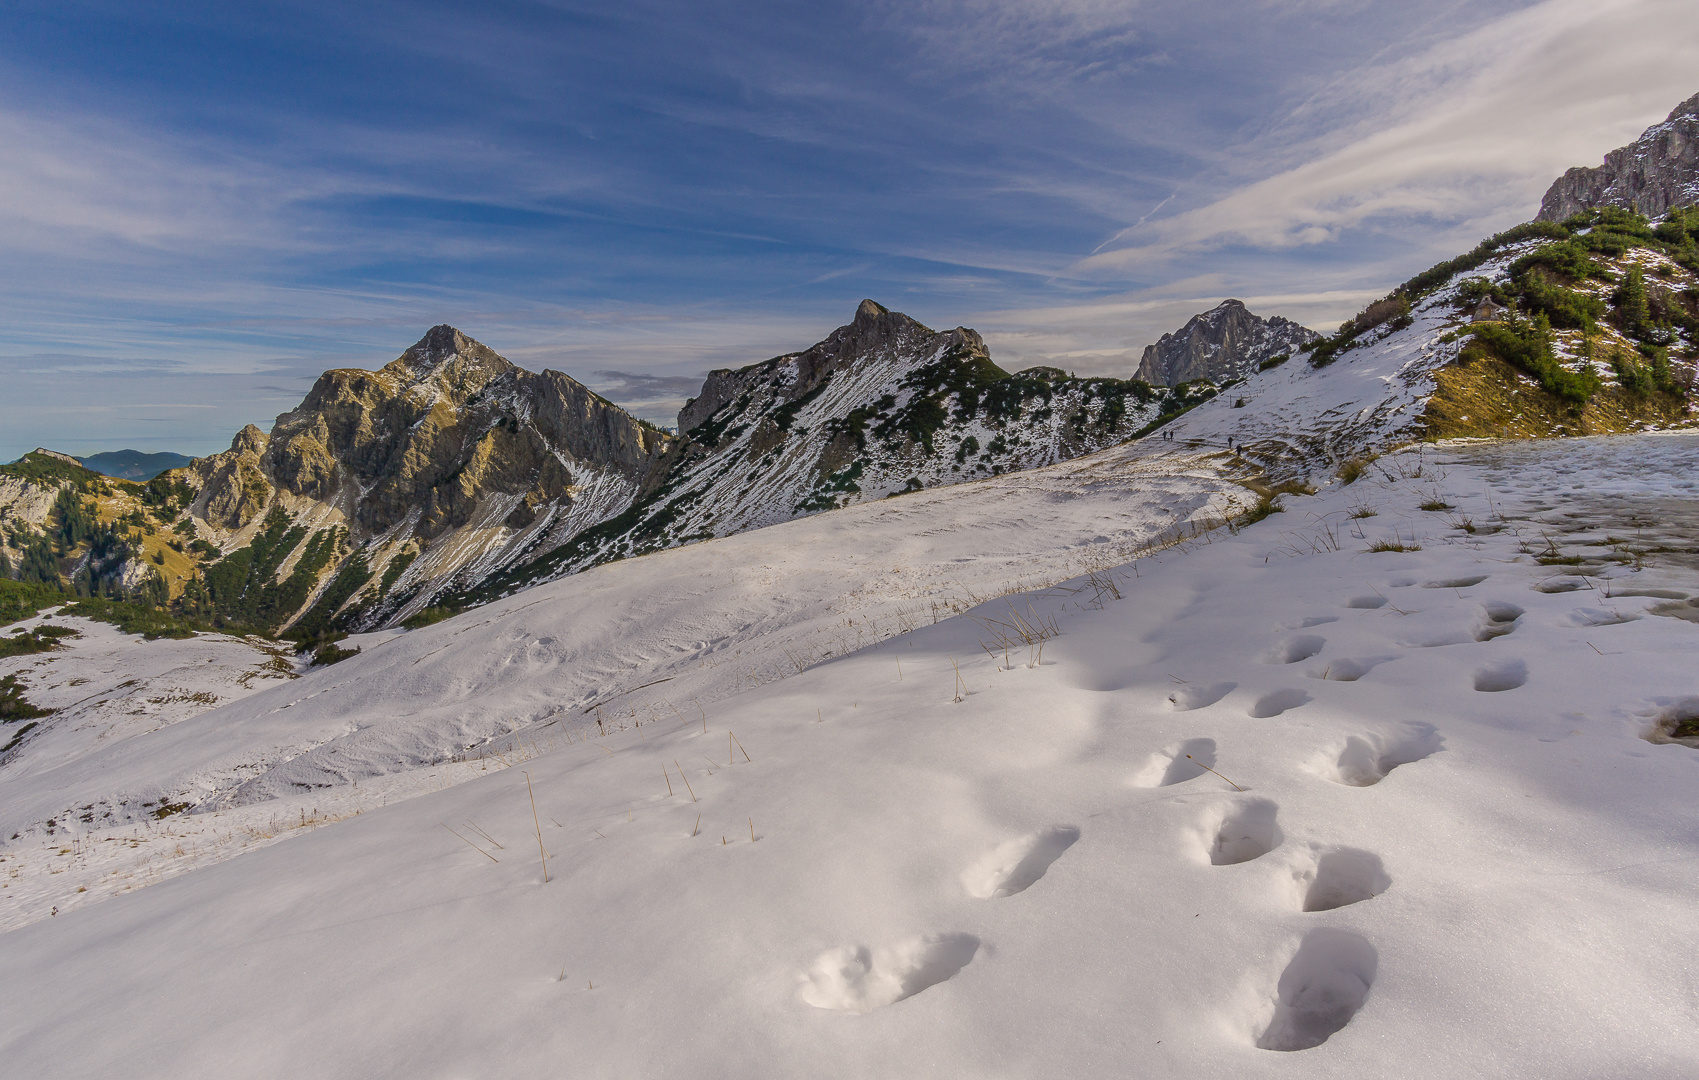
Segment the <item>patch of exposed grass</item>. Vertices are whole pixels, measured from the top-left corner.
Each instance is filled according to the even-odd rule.
[[[1421,545],[1413,541],[1406,543],[1398,539],[1372,541],[1366,550],[1370,552],[1411,552],[1421,550]]]
[[[1378,455],[1373,454],[1351,458],[1342,464],[1336,475],[1343,485],[1349,485],[1361,477],[1367,469],[1369,465]]]
[[[1241,526],[1255,523],[1265,519],[1275,513],[1284,512],[1285,508],[1280,503],[1277,496],[1271,493],[1260,496],[1256,503],[1239,517],[1237,524]]]

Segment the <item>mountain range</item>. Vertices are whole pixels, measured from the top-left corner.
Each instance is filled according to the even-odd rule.
[[[679,413],[677,434],[648,425],[559,371],[527,372],[451,326],[438,326],[380,370],[330,370],[269,432],[248,425],[226,450],[136,484],[97,476],[71,458],[42,450],[0,470],[0,574],[105,595],[152,589],[188,617],[308,638],[424,621],[597,565],[861,503],[1068,461],[1150,433],[1203,406],[1189,428],[1273,476],[1310,474],[1401,441],[1457,435],[1593,433],[1681,423],[1691,406],[1699,319],[1695,152],[1696,97],[1596,170],[1571,170],[1548,191],[1540,217],[1418,275],[1325,337],[1279,316],[1264,319],[1228,299],[1146,348],[1135,379],[1077,378],[1051,367],[1004,371],[973,329],[935,330],[867,299],[849,321],[809,348],[744,367],[715,370]],[[1642,212],[1664,207],[1655,225]]]

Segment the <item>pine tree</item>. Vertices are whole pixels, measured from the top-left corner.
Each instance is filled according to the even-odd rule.
[[[1623,331],[1633,337],[1641,337],[1647,330],[1650,318],[1649,309],[1642,271],[1638,265],[1631,265],[1623,281],[1616,291],[1614,297],[1618,310],[1618,322]]]

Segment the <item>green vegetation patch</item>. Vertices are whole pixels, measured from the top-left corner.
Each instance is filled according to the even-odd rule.
[[[411,630],[420,629],[451,617],[457,613],[456,609],[446,606],[429,606],[410,617],[401,624],[404,628]]]
[[[315,603],[291,628],[291,636],[303,639],[321,636],[332,628],[335,617],[340,608],[374,576],[362,551],[347,560]]]
[[[61,647],[61,638],[80,636],[80,631],[70,627],[51,625],[43,625],[26,632],[16,632],[0,638],[0,658],[44,652]]]
[[[357,647],[353,649],[345,649],[333,643],[327,643],[314,650],[312,661],[312,666],[328,666],[359,654],[361,650]]]
[[[342,543],[341,530],[320,530],[308,538],[304,526],[291,526],[286,515],[280,509],[273,509],[249,545],[225,556],[205,571],[205,581],[217,616],[225,622],[271,632],[301,608]],[[276,581],[277,570],[305,542],[305,547],[287,579]]]
[[[790,430],[797,414],[826,390],[830,382],[829,374],[813,388],[797,398],[779,407],[772,415],[773,422],[782,430]]]
[[[1550,325],[1542,316],[1531,322],[1517,321],[1498,324],[1484,324],[1475,329],[1472,341],[1464,349],[1460,358],[1465,362],[1488,356],[1497,357],[1536,379],[1542,389],[1576,405],[1584,404],[1603,384],[1592,370],[1572,371],[1558,363],[1552,351]]]
[[[43,609],[59,606],[67,602],[69,598],[58,588],[37,583],[0,579],[0,626],[7,625],[33,616]]]
[[[0,466],[0,475],[12,476],[38,484],[56,484],[69,481],[80,488],[98,485],[105,481],[101,475],[80,465],[51,456],[32,451],[14,462]],[[114,481],[126,485],[126,481]]]
[[[10,723],[43,717],[51,714],[54,710],[36,707],[25,698],[23,686],[19,683],[16,674],[0,677],[0,722]],[[16,734],[9,744],[0,750],[9,750],[32,725],[28,725]]]

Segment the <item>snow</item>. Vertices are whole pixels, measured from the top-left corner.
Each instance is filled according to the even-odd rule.
[[[1164,492],[1161,468],[1117,486],[1053,474],[1021,490],[1015,476],[878,503],[603,568],[372,646],[360,657],[131,741],[189,733],[166,754],[89,756],[101,773],[161,771],[178,754],[268,744],[285,701],[313,727],[432,730],[449,713],[536,721],[507,757],[433,768],[445,786],[0,935],[0,1053],[15,1076],[909,1076],[1675,1076],[1699,1071],[1691,900],[1699,875],[1694,749],[1656,740],[1660,720],[1692,700],[1696,623],[1680,615],[1699,586],[1690,552],[1699,436],[1635,436],[1522,445],[1466,445],[1400,454],[1238,532],[1219,529],[1067,583],[979,607],[776,678],[816,577],[879,611],[902,595],[883,575],[899,551],[911,586],[984,551],[983,584],[1018,570],[1016,537],[1058,567],[1096,513],[1143,537],[1210,486],[1202,475]],[[572,707],[648,673],[732,658],[688,684],[702,705],[597,726]],[[986,653],[1016,615],[1058,636]],[[186,830],[263,803],[163,822]],[[664,646],[695,640],[701,652],[673,659]],[[9,874],[35,848],[0,852]],[[1367,552],[1392,536],[1417,550]]]
[[[49,769],[31,767],[32,742],[15,751],[0,797],[0,836],[39,833],[50,818],[62,825],[87,803],[110,809],[113,827],[151,819],[159,802],[213,809],[294,795],[309,799],[305,810],[321,803],[317,793],[377,777],[412,772],[421,791],[439,787],[434,770],[459,758],[513,753],[518,734],[584,721],[586,708],[600,701],[607,724],[621,729],[717,700],[1003,594],[1053,584],[1095,567],[1119,564],[1140,548],[1194,522],[1219,518],[1249,498],[1225,478],[1235,466],[1226,455],[1130,446],[1057,466],[916,494],[596,569],[531,590],[421,631],[356,635],[343,644],[361,655],[136,739],[112,740]],[[43,893],[23,919],[43,916],[54,898]],[[245,818],[210,824],[240,838]],[[394,786],[370,790],[374,799],[389,798]],[[138,838],[133,830],[117,829],[124,843]],[[32,695],[43,681],[27,675]]]

